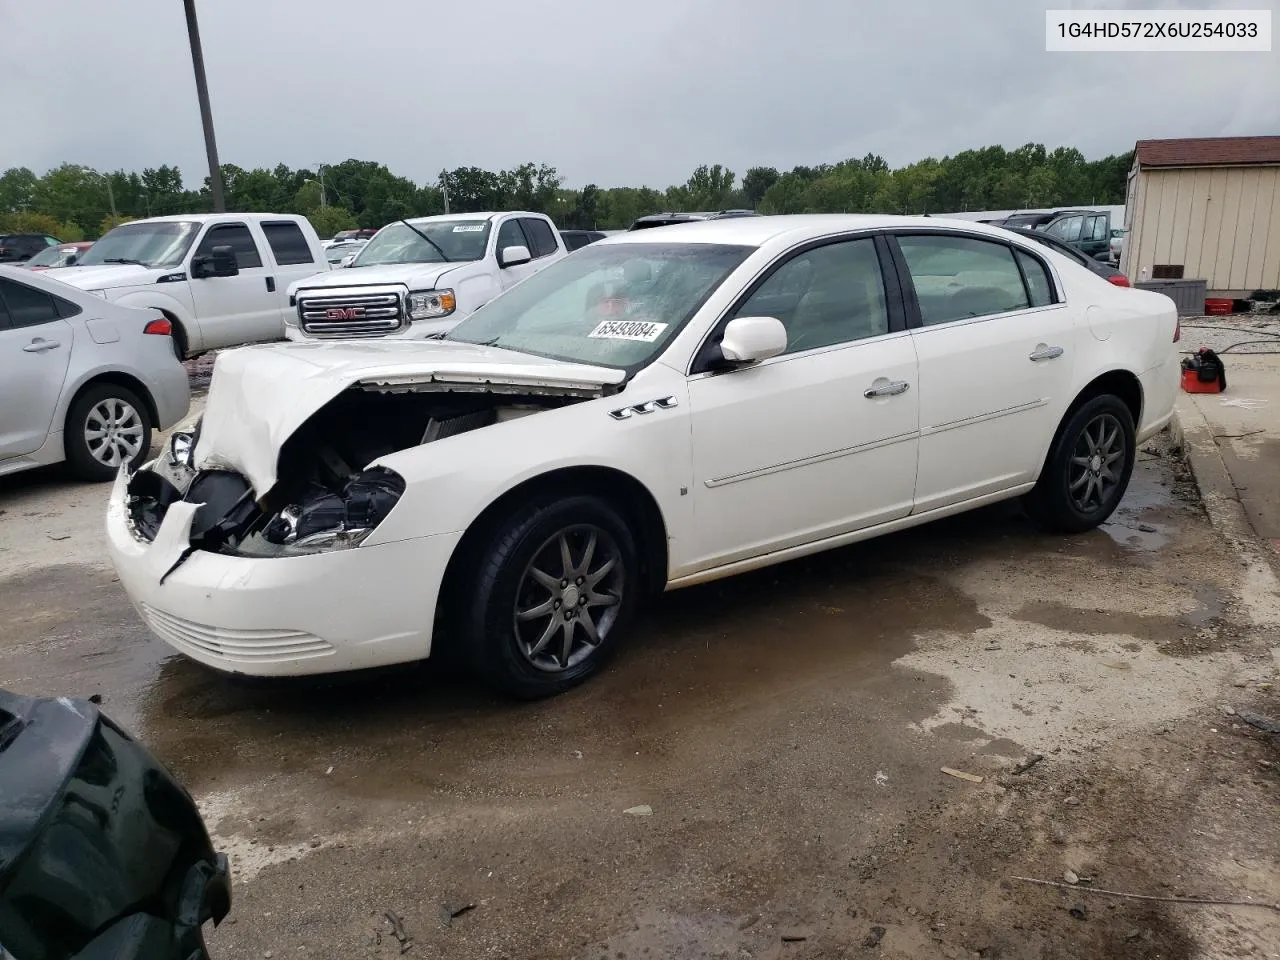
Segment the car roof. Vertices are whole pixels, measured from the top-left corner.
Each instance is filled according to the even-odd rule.
[[[501,216],[544,217],[544,214],[528,211],[512,210],[514,211],[491,211],[447,214],[419,217],[407,218],[407,222],[414,224],[433,222],[463,221],[486,220]]]
[[[224,213],[200,213],[165,215],[129,221],[122,225],[156,222],[198,222],[202,223],[212,219],[233,218],[243,220],[306,220],[304,216],[296,214],[280,213],[245,212],[228,212]]]
[[[608,235],[597,244],[694,243],[759,246],[778,238],[799,242],[848,231],[917,228],[931,231],[955,230],[1007,239],[1007,231],[970,221],[930,217],[900,216],[873,214],[801,214],[791,215],[732,217],[688,222]]]

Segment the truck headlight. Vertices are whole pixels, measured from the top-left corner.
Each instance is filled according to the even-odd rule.
[[[409,302],[409,316],[411,320],[419,320],[436,319],[448,316],[453,313],[456,307],[456,298],[452,289],[410,292],[408,296]]]

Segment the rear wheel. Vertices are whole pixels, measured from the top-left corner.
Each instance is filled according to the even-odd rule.
[[[100,482],[112,479],[124,463],[134,469],[145,460],[150,450],[151,430],[146,407],[133,391],[114,383],[101,383],[89,387],[73,403],[67,417],[64,434],[66,458],[73,474],[82,480]]]
[[[1027,498],[1028,512],[1045,527],[1066,533],[1084,532],[1101,524],[1113,513],[1127,489],[1136,456],[1135,432],[1131,413],[1125,403],[1115,395],[1096,396],[1084,404],[1068,418],[1055,441],[1036,487]]]
[[[639,559],[633,536],[619,513],[603,499],[584,495],[561,498],[548,503],[530,503],[502,525],[478,556],[480,572],[469,597],[465,597],[460,626],[469,661],[474,671],[490,685],[509,695],[529,699],[557,694],[583,681],[598,669],[614,651],[637,606],[641,590]]]

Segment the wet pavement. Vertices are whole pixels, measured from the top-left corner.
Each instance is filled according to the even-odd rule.
[[[1277,749],[1223,711],[1227,704],[1280,715],[1275,691],[1280,625],[1241,589],[1239,562],[1213,534],[1180,463],[1157,445],[1142,456],[1126,501],[1106,528],[1074,538],[1039,534],[1009,505],[662,597],[606,672],[567,696],[528,705],[497,700],[432,665],[328,682],[237,683],[180,658],[146,634],[103,559],[99,489],[74,486],[51,474],[0,481],[0,507],[22,520],[0,526],[0,679],[19,693],[103,695],[104,709],[144,739],[198,797],[219,847],[230,852],[236,875],[234,919],[209,937],[216,957],[395,957],[408,936],[412,957],[1109,957],[1276,956],[1280,915],[1261,909],[1191,908],[1025,884],[1012,875],[1059,880],[1068,869],[1104,888],[1148,894],[1280,901]],[[943,773],[943,767],[984,778],[976,783]]]

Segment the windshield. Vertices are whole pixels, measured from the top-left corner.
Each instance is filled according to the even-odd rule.
[[[368,242],[351,267],[390,264],[448,262],[463,262],[483,259],[490,230],[489,220],[464,221],[449,220],[420,222],[414,223],[412,227],[404,223],[392,223],[381,230]]]
[[[199,223],[182,221],[144,222],[122,224],[111,230],[95,243],[77,262],[77,267],[119,262],[138,263],[151,267],[175,267],[181,264],[199,229]]]
[[[471,343],[479,343],[574,362],[637,369],[656,357],[709,296],[755,248],[729,245],[637,243],[593,244],[531,276],[462,321],[445,339]]]
[[[48,247],[27,261],[25,266],[32,267],[54,267],[66,265],[67,261],[78,254],[79,250],[75,246],[62,245]]]
[[[356,254],[363,248],[364,244],[360,243],[351,243],[350,242],[336,244],[327,249],[327,260],[332,263],[339,262],[348,256]]]

